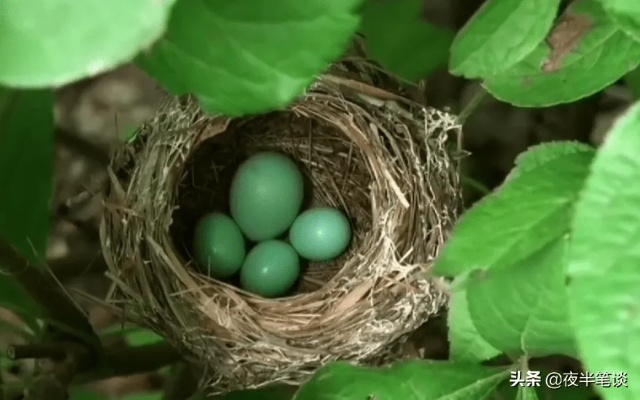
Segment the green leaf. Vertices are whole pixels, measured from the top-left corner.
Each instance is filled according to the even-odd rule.
[[[640,98],[640,68],[636,68],[625,75],[623,79],[625,83],[629,89],[632,93],[634,98],[636,99]]]
[[[135,347],[147,345],[161,342],[165,339],[153,331],[149,329],[133,325],[118,325],[107,328],[101,332],[102,337],[123,336],[129,345]]]
[[[618,26],[622,30],[637,41],[640,41],[640,3],[634,0],[598,0],[609,16]]]
[[[360,367],[341,362],[331,364],[319,370],[310,381],[303,385],[294,398],[296,400],[322,400],[381,399],[423,400],[454,399],[479,400],[486,398],[502,380],[509,376],[509,369],[504,367],[493,368],[471,363],[459,363],[435,361],[422,361],[412,360],[393,364],[389,367],[379,368]]]
[[[580,386],[566,386],[564,385],[557,388],[550,388],[544,384],[536,388],[537,395],[540,400],[597,400],[601,399],[597,395],[593,387],[595,385],[577,384]]]
[[[573,336],[569,321],[565,280],[566,238],[549,245],[527,259],[507,268],[491,269],[485,272],[479,271],[471,277],[467,287],[467,299],[469,310],[473,324],[482,337],[495,348],[512,356],[544,356],[554,354],[576,355]]]
[[[484,340],[475,327],[471,318],[468,307],[466,291],[462,290],[453,293],[450,302],[447,317],[448,329],[448,335],[450,346],[450,358],[455,361],[481,362],[497,356],[501,354],[501,352]]]
[[[521,157],[513,176],[496,192],[486,197],[464,213],[456,225],[447,244],[436,261],[434,269],[435,274],[454,276],[477,269],[488,269],[498,266],[510,266],[527,258],[549,244],[554,242],[568,232],[571,218],[572,208],[589,170],[589,164],[595,152],[591,147],[573,147],[564,143],[555,143],[531,148],[526,155]]]
[[[526,389],[534,389],[538,400],[596,400],[595,393],[590,387],[577,381],[578,386],[570,386],[566,384],[556,388],[549,388],[544,382],[544,378],[552,371],[543,369],[540,376],[543,378],[540,385],[535,387],[529,387]],[[500,384],[491,400],[507,400],[516,399],[519,394],[525,387],[517,386],[512,386],[510,380]]]
[[[203,0],[179,1],[174,8],[166,35],[139,64],[174,94],[195,93],[205,111],[233,116],[261,113],[284,107],[304,92],[317,76],[345,51],[359,25],[357,10],[363,0],[264,0],[211,2]]]
[[[516,400],[538,400],[537,392],[535,387],[527,386],[520,386],[517,391]]]
[[[421,16],[423,5],[423,0],[406,0],[384,1],[369,0],[365,4],[362,13],[362,24],[361,31],[366,38],[367,49],[370,56],[387,70],[407,80],[416,81],[424,78],[447,64],[450,46],[453,40],[454,35],[452,31],[439,28],[425,21]]]
[[[33,264],[39,267],[43,266],[50,225],[49,204],[53,188],[54,133],[53,126],[53,94],[49,91],[4,91],[0,88],[0,102],[3,106],[0,110],[0,186],[2,193],[0,197],[0,240],[4,239]]]
[[[488,0],[476,13],[459,32],[453,43],[451,50],[450,69],[452,74],[461,75],[470,79],[490,76],[499,74],[523,59],[530,53],[542,42],[552,26],[558,11],[560,0],[524,0],[516,1]]]
[[[607,400],[628,400],[640,398],[640,358],[636,357],[640,349],[640,300],[638,289],[640,285],[640,240],[640,183],[640,103],[636,103],[615,125],[594,160],[591,174],[587,180],[581,197],[576,206],[568,267],[570,311],[581,358],[588,370],[613,373],[624,372],[628,374],[629,389],[615,388],[606,391]]]
[[[111,0],[107,2],[103,0],[59,0],[43,2],[39,0],[4,0],[0,12],[0,78],[0,83],[15,87],[28,88],[40,88],[62,85],[109,70],[132,59],[140,50],[149,46],[163,34],[174,0]]]
[[[126,340],[129,345],[133,347],[141,346],[158,343],[164,341],[164,338],[153,331],[148,329],[140,328],[132,331],[126,334]]]
[[[595,153],[595,148],[589,145],[575,141],[557,141],[555,142],[547,142],[534,145],[530,147],[524,152],[519,154],[514,161],[515,168],[513,170],[516,174],[523,171],[528,171],[539,167],[553,160],[579,153],[587,153],[593,156]]]
[[[617,25],[610,20],[596,0],[584,0],[576,2],[572,2],[553,31],[548,42],[552,43],[552,51],[545,41],[526,57],[511,68],[485,80],[483,86],[498,99],[522,107],[539,107],[571,102],[590,95],[613,83],[640,64],[640,43],[636,42],[619,29]]]

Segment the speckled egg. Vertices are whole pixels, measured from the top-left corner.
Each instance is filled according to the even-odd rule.
[[[230,190],[230,207],[231,215],[247,238],[255,242],[273,239],[286,232],[298,214],[302,205],[304,193],[303,175],[295,163],[286,155],[275,152],[262,152],[251,157],[241,164],[233,178]]]
[[[330,207],[319,207],[305,211],[298,216],[292,225],[289,234],[289,239],[292,245],[299,254],[302,257],[312,261],[329,261],[341,255],[347,248],[351,240],[352,232],[348,218],[340,210]]]
[[[201,268],[203,272],[212,277],[222,279],[228,278],[239,271],[245,259],[246,253],[245,240],[240,229],[232,218],[222,213],[213,212],[206,215],[199,220],[194,231],[193,246],[194,258]]]
[[[292,288],[300,273],[300,267],[299,256],[290,244],[280,240],[267,240],[256,245],[247,255],[241,270],[240,276],[241,280],[241,287],[247,291],[261,296],[267,298],[272,298],[281,296],[285,294]]]

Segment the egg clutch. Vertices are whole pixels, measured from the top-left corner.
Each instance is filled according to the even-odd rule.
[[[331,261],[345,252],[351,240],[352,232],[348,218],[338,209],[330,207],[315,207],[301,212],[304,198],[304,181],[302,172],[288,156],[277,152],[267,151],[253,155],[239,166],[232,179],[229,195],[230,216],[220,212],[212,212],[199,219],[194,232],[193,255],[203,272],[216,279],[228,279],[239,273],[240,285],[243,289],[266,298],[273,298],[285,295],[293,288],[301,273],[301,259],[318,262]],[[249,250],[249,243],[255,244]]]

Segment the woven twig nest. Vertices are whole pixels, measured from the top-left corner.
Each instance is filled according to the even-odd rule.
[[[432,109],[425,109],[392,93],[336,75],[325,75],[318,79],[309,92],[284,111],[236,119],[204,115],[195,102],[187,98],[169,100],[149,123],[140,130],[137,140],[116,156],[111,169],[112,182],[106,200],[101,233],[104,253],[115,287],[112,299],[170,341],[206,369],[207,378],[217,392],[254,387],[276,382],[296,384],[308,378],[317,368],[333,360],[348,360],[364,364],[378,364],[401,356],[408,335],[446,305],[447,296],[427,273],[456,215],[459,199],[457,168],[451,158],[448,139],[456,128],[453,117]],[[347,253],[331,263],[309,264],[293,296],[268,300],[246,293],[233,284],[218,281],[199,273],[189,256],[191,236],[197,218],[218,207],[225,207],[230,178],[238,164],[249,155],[262,150],[276,150],[290,155],[300,163],[309,181],[311,203],[339,207],[350,217],[354,232],[353,243]]]

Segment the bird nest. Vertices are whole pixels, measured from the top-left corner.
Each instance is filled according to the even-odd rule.
[[[422,107],[400,95],[335,74],[321,76],[306,94],[285,110],[240,118],[205,115],[191,98],[170,98],[150,122],[141,128],[135,141],[116,155],[110,169],[111,178],[101,230],[102,244],[114,288],[111,299],[138,320],[161,334],[205,370],[208,382],[216,393],[276,383],[300,384],[318,368],[337,359],[373,365],[401,358],[408,335],[446,305],[447,295],[428,271],[456,216],[460,198],[456,163],[451,156],[450,137],[458,131],[454,118],[445,113]],[[245,292],[231,282],[218,281],[200,273],[189,256],[194,226],[199,217],[215,209],[227,209],[229,180],[237,165],[253,153],[266,150],[284,152],[299,162],[309,183],[308,205],[329,205],[345,211],[353,225],[353,242],[347,253],[331,263],[310,263],[303,272],[293,296],[269,300]]]

